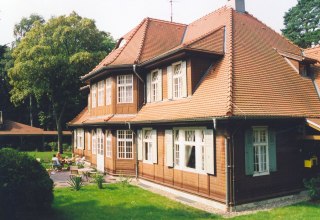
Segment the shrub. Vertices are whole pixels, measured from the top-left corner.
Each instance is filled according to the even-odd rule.
[[[48,144],[50,147],[52,151],[56,152],[58,150],[58,146],[57,142],[49,142]]]
[[[119,181],[122,187],[123,188],[129,186],[131,181],[133,180],[128,176],[127,176],[122,173],[120,173],[119,177]]]
[[[304,186],[307,188],[308,192],[309,195],[312,200],[316,200],[320,199],[320,175],[319,175],[316,177],[312,178],[308,180],[305,179],[303,182],[304,182]]]
[[[19,219],[26,214],[31,212],[36,213],[49,209],[53,200],[53,182],[50,178],[46,170],[42,167],[38,161],[24,153],[21,153],[13,149],[5,148],[0,150],[0,205],[1,209],[0,214],[0,219]]]
[[[100,174],[96,173],[98,174],[95,174],[94,179],[94,181],[97,185],[99,189],[102,189],[103,188],[103,184],[105,181],[104,176]]]
[[[70,180],[68,182],[72,189],[77,190],[75,191],[79,191],[83,185],[82,178],[80,175],[75,175],[77,176],[70,176]]]

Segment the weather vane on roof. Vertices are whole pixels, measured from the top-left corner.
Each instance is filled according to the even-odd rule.
[[[173,22],[173,0],[169,0],[171,8],[171,22]]]

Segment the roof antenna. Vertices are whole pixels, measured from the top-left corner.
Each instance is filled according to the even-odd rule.
[[[170,2],[171,8],[171,22],[173,22],[173,0],[168,1]]]

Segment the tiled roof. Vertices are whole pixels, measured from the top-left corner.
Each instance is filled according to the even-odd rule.
[[[20,123],[14,121],[8,120],[4,120],[2,130],[0,130],[0,136],[20,135],[24,136],[25,135],[57,135],[57,131],[44,131],[44,130],[40,128],[34,127]],[[69,131],[63,131],[63,134],[65,135],[69,135],[72,133]]]
[[[205,51],[224,52],[224,56],[214,62],[203,76],[199,85],[190,97],[174,101],[165,100],[157,103],[148,103],[142,107],[138,114],[132,117],[118,120],[120,122],[129,121],[134,122],[187,120],[216,117],[303,117],[320,118],[320,102],[312,81],[310,78],[300,76],[286,61],[284,57],[291,56],[300,59],[305,59],[302,49],[295,45],[248,13],[239,13],[228,7],[223,7],[186,26],[181,24],[172,24],[167,22],[151,19],[146,19],[136,28],[127,35],[128,39],[133,38],[130,46],[130,41],[120,50],[124,50],[113,63],[119,65],[137,62],[141,64],[149,60],[155,59],[179,48],[189,48]],[[319,60],[320,47],[317,49],[305,51],[305,56]],[[85,110],[75,123],[89,121],[88,110]],[[108,123],[107,119],[102,123]]]

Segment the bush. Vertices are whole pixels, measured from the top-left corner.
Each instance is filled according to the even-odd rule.
[[[80,190],[83,185],[82,177],[79,175],[75,175],[77,176],[70,176],[70,181],[69,179],[68,183],[71,187],[73,189],[77,191]]]
[[[99,189],[102,189],[103,188],[103,184],[105,181],[104,176],[100,174],[96,174],[94,177],[94,181],[97,185]]]
[[[57,152],[58,148],[58,146],[57,142],[49,142],[48,145],[50,146],[51,150],[52,151]]]
[[[316,177],[312,178],[308,180],[305,179],[303,182],[304,182],[304,186],[307,188],[308,192],[309,195],[312,200],[319,200],[320,198],[320,175],[319,175]]]
[[[13,149],[5,148],[0,150],[0,205],[1,209],[0,214],[0,219],[19,219],[28,213],[36,213],[50,209],[53,198],[53,182],[50,178],[46,170],[42,167],[38,161],[24,153],[21,153]]]

